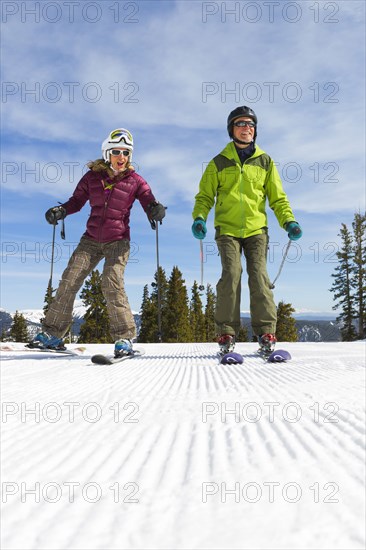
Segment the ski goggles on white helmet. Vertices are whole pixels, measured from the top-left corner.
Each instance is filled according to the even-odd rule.
[[[131,133],[127,130],[123,128],[113,130],[102,144],[102,149],[103,157],[106,162],[110,162],[110,151],[118,146],[130,150],[130,163],[132,158],[133,144],[133,137]]]
[[[123,142],[127,145],[129,145],[133,148],[133,138],[131,133],[127,130],[122,128],[123,129],[118,129],[111,132],[108,141],[115,144],[118,143]]]

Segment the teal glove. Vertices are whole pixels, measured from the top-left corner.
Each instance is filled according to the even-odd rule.
[[[205,221],[201,218],[196,218],[192,226],[192,232],[195,238],[200,239],[200,240],[205,238],[207,231],[207,229]]]
[[[302,231],[300,226],[297,222],[293,221],[291,221],[286,224],[285,228],[288,233],[289,239],[293,241],[300,239],[302,235]]]

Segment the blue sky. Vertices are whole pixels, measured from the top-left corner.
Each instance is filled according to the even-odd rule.
[[[334,301],[329,291],[336,262],[341,222],[351,225],[355,211],[365,209],[364,129],[365,111],[364,37],[365,2],[233,2],[165,1],[119,2],[106,0],[97,2],[2,2],[2,76],[1,281],[1,306],[7,310],[41,308],[50,271],[50,245],[53,229],[45,222],[44,211],[69,197],[84,172],[86,162],[100,157],[100,145],[110,130],[123,126],[132,131],[135,141],[134,162],[137,170],[150,184],[157,199],[169,207],[159,232],[160,262],[169,275],[174,264],[179,266],[189,288],[200,276],[199,243],[191,235],[191,211],[204,166],[227,144],[226,117],[233,108],[245,104],[253,107],[259,118],[257,143],[275,160],[297,220],[303,228],[303,238],[291,249],[275,291],[275,299],[291,302],[297,311],[330,312]],[[124,277],[132,309],[139,311],[144,283],[151,283],[156,268],[155,237],[140,206],[136,201],[131,218],[132,254]],[[56,286],[69,257],[83,233],[89,209],[87,204],[81,212],[66,219],[66,242],[61,241],[58,231],[54,279]],[[213,210],[208,219],[208,234],[205,240],[204,282],[215,285],[220,275],[220,264],[214,240]],[[271,240],[269,271],[272,281],[278,270],[288,237],[270,211],[269,226]],[[244,274],[242,312],[249,308]]]

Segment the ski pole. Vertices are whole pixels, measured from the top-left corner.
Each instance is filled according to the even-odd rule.
[[[54,258],[55,240],[55,236],[57,221],[53,225],[52,247],[51,250],[51,268],[49,281],[48,285],[50,289],[51,295],[52,297],[52,282],[53,278]]]
[[[158,227],[159,223],[155,223],[156,239],[156,247],[157,269],[157,296],[158,318],[158,340],[160,344],[162,342],[162,338],[161,315],[161,300],[160,277],[160,273],[159,252],[159,248]]]
[[[293,239],[289,238],[289,242],[287,244],[283,258],[277,275],[274,280],[270,286],[271,290],[275,288],[275,283],[279,277],[283,268],[284,263],[286,259],[292,240]],[[301,235],[301,230],[299,226],[294,228],[293,228],[291,237],[292,236],[294,240],[295,240],[300,237]],[[295,237],[298,235],[299,237]]]
[[[157,288],[157,297],[158,319],[158,332],[157,336],[158,338],[158,342],[161,343],[162,341],[162,331],[161,308],[161,296],[160,273],[159,250],[159,246],[158,227],[159,223],[162,224],[162,221],[156,221],[148,217],[149,221],[152,229],[155,230],[156,236],[156,249],[157,271],[157,280],[156,284]],[[165,205],[165,211],[167,208]]]
[[[152,229],[155,230],[156,240],[156,250],[157,272],[157,280],[156,284],[157,290],[157,298],[158,320],[158,332],[157,334],[159,344],[162,342],[162,338],[161,315],[161,301],[160,278],[160,272],[159,251],[158,222],[154,221],[156,220],[149,219],[150,224]]]
[[[201,238],[199,242],[200,246],[200,262],[201,280],[201,284],[199,285],[199,289],[201,292],[204,291],[203,276],[204,272],[203,257],[203,243]],[[197,224],[196,229],[197,227],[197,231],[201,231],[203,226],[201,225],[203,224]]]
[[[200,260],[201,278],[201,284],[199,285],[199,289],[202,293],[204,290],[204,286],[203,282],[204,276],[204,267],[203,248],[203,242],[204,241],[200,240]]]
[[[285,252],[283,256],[282,262],[281,262],[279,270],[275,278],[271,284],[270,287],[272,289],[276,288],[275,287],[275,283],[279,277],[282,271],[288,252],[289,249],[291,244],[291,240],[289,238],[289,240],[286,247]]]

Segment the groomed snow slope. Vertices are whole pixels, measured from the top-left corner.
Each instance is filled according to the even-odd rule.
[[[215,344],[145,344],[146,356],[110,366],[95,366],[90,363],[90,354],[108,351],[112,346],[88,345],[84,356],[78,358],[19,351],[3,351],[2,359],[2,548],[7,549],[287,549],[360,549],[365,547],[364,532],[364,466],[365,342],[328,344],[314,343],[277,345],[292,352],[293,360],[286,364],[268,364],[255,355],[256,344],[237,344],[237,351],[248,354],[243,365],[220,365],[215,355]]]

